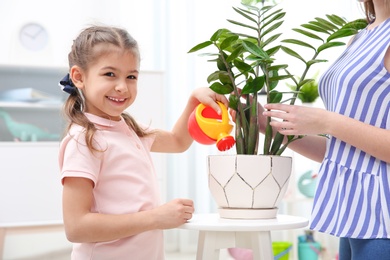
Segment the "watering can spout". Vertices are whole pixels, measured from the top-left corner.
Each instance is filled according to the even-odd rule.
[[[197,106],[190,116],[188,123],[189,132],[192,138],[199,143],[204,144],[216,144],[218,150],[223,151],[229,150],[230,148],[234,146],[235,142],[234,138],[230,134],[233,128],[233,126],[230,121],[227,109],[223,103],[217,102],[221,109],[222,112],[220,116],[210,107],[200,104]]]

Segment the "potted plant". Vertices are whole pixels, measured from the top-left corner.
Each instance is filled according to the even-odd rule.
[[[327,61],[319,58],[320,53],[328,49],[346,44],[338,39],[354,34],[367,25],[364,19],[350,22],[336,15],[328,15],[324,18],[317,18],[292,30],[298,34],[299,38],[279,40],[282,36],[281,27],[284,21],[285,12],[275,4],[266,5],[264,0],[248,0],[239,7],[233,7],[234,11],[240,16],[240,21],[228,19],[229,22],[237,27],[237,33],[225,28],[218,29],[209,40],[198,44],[188,51],[191,53],[213,47],[215,52],[205,54],[218,68],[207,77],[211,89],[218,93],[229,95],[229,108],[236,112],[235,121],[235,127],[236,155],[216,155],[208,156],[209,185],[212,194],[218,205],[221,217],[232,218],[271,218],[276,215],[277,207],[287,188],[291,169],[291,157],[281,156],[290,143],[304,136],[284,136],[278,132],[274,133],[269,119],[264,127],[265,131],[262,156],[258,151],[259,143],[258,96],[264,93],[267,103],[288,102],[293,105],[303,86],[311,83],[315,80],[306,76],[313,65]],[[302,62],[303,70],[299,73],[290,73],[288,62],[279,63],[278,55],[283,53],[290,58]],[[282,81],[286,81],[293,86],[293,90],[283,91],[279,88]],[[252,159],[260,161],[253,162]]]

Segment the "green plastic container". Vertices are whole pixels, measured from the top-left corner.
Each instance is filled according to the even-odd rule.
[[[274,255],[274,260],[289,260],[289,253],[292,249],[292,243],[288,242],[272,242],[273,253]]]

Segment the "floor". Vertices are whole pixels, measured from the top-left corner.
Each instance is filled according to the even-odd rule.
[[[12,260],[68,260],[70,259],[69,254],[70,256],[70,251],[64,251],[60,252],[57,252],[46,255],[36,256],[36,257],[13,259]],[[166,259],[164,260],[195,260],[196,258],[196,254],[194,253],[167,253],[166,255]],[[220,260],[234,260],[227,254],[229,253],[225,250],[221,250],[220,255]],[[12,259],[2,259],[5,260],[10,260]]]

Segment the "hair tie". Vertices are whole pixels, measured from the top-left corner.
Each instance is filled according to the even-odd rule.
[[[59,85],[63,91],[69,94],[73,94],[76,90],[76,86],[73,83],[68,73],[59,83]]]

